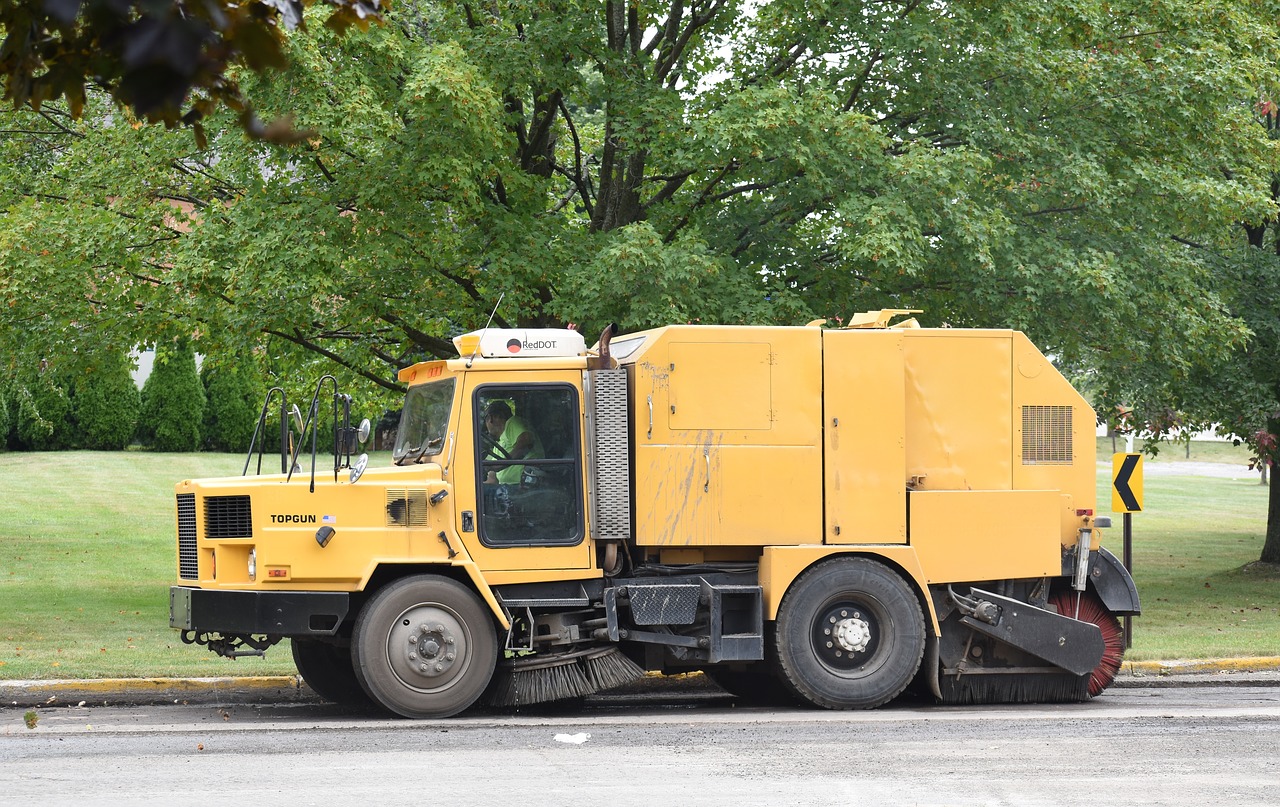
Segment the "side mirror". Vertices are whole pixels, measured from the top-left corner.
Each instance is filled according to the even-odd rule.
[[[295,403],[291,408],[290,414],[293,420],[295,426],[299,434],[303,433],[305,426],[301,413],[297,405]]]
[[[349,478],[351,483],[355,483],[360,479],[367,467],[369,459],[368,454],[361,454],[350,470]]]
[[[362,420],[357,429],[356,437],[359,444],[364,444],[369,438],[371,431],[371,424],[368,418]]]

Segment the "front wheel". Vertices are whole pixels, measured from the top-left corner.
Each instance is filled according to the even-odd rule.
[[[925,627],[918,599],[901,577],[882,564],[866,558],[847,557],[826,561],[806,571],[791,585],[780,606],[774,639],[780,678],[796,695],[815,705],[831,709],[871,709],[890,701],[904,690],[919,669],[925,645]]]
[[[380,591],[361,611],[354,628],[352,646],[355,673],[365,691],[374,701],[393,713],[412,718],[441,718],[453,716],[473,704],[485,689],[495,669],[498,647],[493,617],[480,599],[466,587],[451,579],[434,575],[421,575],[400,579]]]
[[[291,640],[294,663],[301,677],[314,692],[325,700],[335,703],[352,705],[369,704],[369,699],[356,678],[349,649],[312,639],[295,638]]]

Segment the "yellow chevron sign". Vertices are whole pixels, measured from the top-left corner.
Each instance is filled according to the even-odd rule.
[[[1123,513],[1139,512],[1143,510],[1143,456],[1138,453],[1115,453],[1112,459],[1113,466],[1112,481],[1112,511]]]

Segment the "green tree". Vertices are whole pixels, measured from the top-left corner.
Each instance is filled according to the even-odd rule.
[[[234,452],[247,450],[257,424],[265,391],[258,381],[253,362],[238,357],[219,363],[207,357],[200,371],[206,397],[202,432],[204,449],[213,451]]]
[[[16,448],[41,451],[62,450],[75,446],[70,387],[70,379],[67,374],[58,372],[44,364],[22,374],[16,379],[16,419],[15,426]]]
[[[94,362],[74,380],[71,403],[75,432],[75,446],[97,450],[122,450],[127,448],[136,433],[141,405],[140,393],[132,377],[128,359],[123,354],[104,354],[95,358]]]
[[[317,354],[385,389],[395,389],[391,369],[423,357],[452,355],[451,335],[481,325],[501,292],[497,325],[619,322],[628,329],[674,321],[794,322],[883,306],[924,308],[926,324],[1016,326],[1064,360],[1099,368],[1110,378],[1141,374],[1154,353],[1176,381],[1242,342],[1248,328],[1231,310],[1202,245],[1226,229],[1275,215],[1269,188],[1273,144],[1254,123],[1250,98],[1280,72],[1280,51],[1271,18],[1242,0],[1143,2],[818,2],[518,0],[478,5],[445,1],[400,4],[384,25],[338,37],[318,23],[286,39],[287,70],[239,75],[240,85],[270,117],[297,109],[299,125],[321,133],[291,149],[244,139],[231,114],[207,118],[208,149],[150,126],[138,132],[91,93],[79,123],[55,111],[11,113],[0,139],[0,322],[39,345],[75,340],[195,334],[200,351],[219,356],[264,340],[279,368]]]
[[[288,140],[290,126],[263,127],[229,72],[236,64],[259,71],[283,66],[283,30],[297,27],[310,0],[12,0],[0,5],[0,68],[4,81],[4,100],[39,111],[44,103],[65,97],[70,114],[78,118],[84,108],[89,85],[107,90],[120,106],[140,117],[172,127],[182,123],[194,126],[201,137],[201,121],[221,105],[240,113],[241,126],[250,134]],[[378,15],[381,0],[327,0],[335,9],[329,23],[338,30]]]
[[[141,441],[145,446],[158,451],[180,452],[197,450],[200,446],[200,430],[204,415],[205,395],[197,370],[194,353],[187,342],[180,342],[157,348],[154,366],[144,385],[142,392],[138,434]]]
[[[11,413],[11,384],[0,374],[0,450],[9,447],[12,420]]]

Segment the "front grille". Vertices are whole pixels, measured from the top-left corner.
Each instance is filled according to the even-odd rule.
[[[204,499],[204,534],[207,539],[246,538],[253,537],[250,496],[232,496],[208,497]]]
[[[1023,406],[1022,411],[1022,452],[1024,465],[1071,465],[1073,461],[1072,417],[1074,409],[1070,406]]]
[[[198,580],[198,563],[195,497],[193,493],[177,494],[179,575],[180,579]]]

